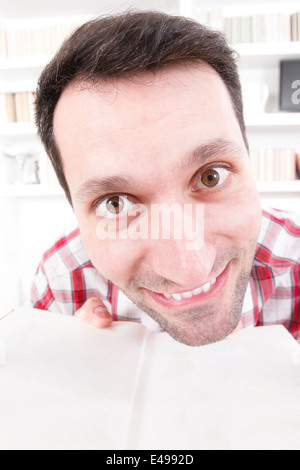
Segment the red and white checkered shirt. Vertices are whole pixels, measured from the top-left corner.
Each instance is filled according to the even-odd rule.
[[[242,319],[244,327],[277,324],[283,324],[297,338],[300,331],[300,215],[276,210],[264,211],[263,210],[262,224],[250,279],[244,301]],[[125,320],[141,322],[147,324],[149,317],[136,306],[110,281],[98,272],[92,264],[84,248],[78,227],[68,234],[63,236],[45,253],[34,277],[30,297],[31,303],[35,308],[54,311],[72,315],[89,297],[96,296],[101,298],[115,320]]]

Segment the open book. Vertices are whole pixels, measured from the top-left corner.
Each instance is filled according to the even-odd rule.
[[[95,329],[77,318],[33,309],[19,308],[0,321],[0,449],[104,449],[108,450],[171,449],[300,449],[300,346],[281,325],[242,330],[217,343],[199,347],[189,347],[175,341],[166,333],[148,333],[142,325],[131,322],[117,322],[107,329]]]

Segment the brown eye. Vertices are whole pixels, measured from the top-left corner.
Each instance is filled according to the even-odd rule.
[[[208,189],[212,189],[216,187],[220,187],[230,176],[232,172],[228,169],[224,168],[220,166],[218,168],[217,166],[213,168],[208,168],[204,170],[198,175],[196,183],[193,189],[193,191]]]
[[[106,210],[112,214],[116,215],[120,213],[124,207],[124,201],[118,196],[110,196],[106,201]]]
[[[129,213],[129,211],[136,205],[128,199],[126,195],[120,195],[116,194],[116,195],[107,196],[107,197],[99,202],[95,200],[94,207],[95,212],[96,210],[96,215],[100,217],[113,218],[118,218]]]
[[[201,174],[201,182],[207,187],[212,187],[216,186],[219,182],[220,178],[219,172],[213,169],[208,169]]]

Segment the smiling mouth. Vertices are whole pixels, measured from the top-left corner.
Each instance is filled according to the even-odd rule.
[[[203,284],[193,289],[186,291],[161,293],[145,289],[152,298],[167,307],[179,307],[194,303],[207,301],[211,299],[216,295],[221,295],[229,274],[229,264],[225,268],[219,275]]]
[[[194,296],[196,296],[202,293],[207,293],[216,282],[216,278],[215,278],[209,282],[205,283],[205,284],[194,289],[190,291],[182,292],[178,292],[167,294],[162,294],[165,298],[169,299],[171,298],[178,301],[183,299],[190,298]]]

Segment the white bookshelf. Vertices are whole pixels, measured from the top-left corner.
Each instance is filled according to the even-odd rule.
[[[41,185],[24,185],[8,184],[7,171],[11,161],[4,154],[4,149],[16,143],[27,145],[38,144],[35,125],[31,123],[1,123],[0,128],[0,214],[2,222],[0,233],[0,282],[3,287],[1,302],[3,311],[8,311],[15,306],[23,303],[29,290],[32,278],[42,255],[61,231],[70,223],[75,223],[73,212],[58,184],[49,184],[48,158],[41,152]],[[70,12],[83,22],[87,19],[101,14],[119,11],[131,8],[150,8],[191,16],[193,0],[112,0],[108,3],[103,0],[52,0],[51,2],[10,0],[1,5],[0,18],[0,29],[10,28],[37,27],[69,22],[74,24],[75,19],[70,17]],[[240,55],[240,70],[252,79],[268,82],[273,98],[278,96],[279,60],[299,57],[300,43],[277,43],[275,44],[239,44],[234,46]],[[298,115],[279,113],[275,105],[265,113],[252,114],[245,116],[250,143],[257,141],[260,146],[279,145],[285,146],[292,143],[300,153],[300,120]],[[50,55],[35,55],[27,57],[0,58],[0,92],[33,91],[41,71],[50,59]],[[282,206],[292,208],[299,206],[300,190],[299,180],[288,182],[259,182],[257,186],[263,200],[275,207]],[[210,0],[209,6],[213,8],[226,8],[228,14],[238,12],[246,14],[261,11],[274,11],[278,8],[288,10],[288,3],[276,3],[270,0]],[[195,0],[198,6],[206,8],[208,3],[204,0]],[[300,11],[299,2],[293,2]]]
[[[62,189],[59,185],[51,184],[53,185],[47,184],[9,184],[5,185],[0,185],[0,199],[11,198],[26,198],[39,197],[37,198],[46,197],[60,197],[65,195]]]
[[[250,43],[246,44],[237,44],[234,46],[241,58],[240,62],[242,67],[267,68],[277,68],[280,60],[290,60],[299,58],[300,52],[300,46],[299,42],[275,42],[273,43],[258,43],[254,44]],[[299,12],[300,10],[300,4],[299,6]]]
[[[274,43],[239,44],[233,45],[240,57],[239,64],[242,81],[245,76],[252,80],[267,81],[274,101],[279,97],[279,62],[283,59],[292,59],[300,57],[300,42],[278,42]],[[258,142],[260,146],[273,146],[294,145],[296,151],[300,153],[300,113],[290,113],[280,112],[273,102],[273,107],[266,112],[246,114],[245,118],[250,146]],[[0,58],[0,93],[23,91],[31,91],[35,89],[38,77],[45,65],[49,62],[51,55],[36,55],[38,56]],[[239,15],[282,10],[282,4],[264,0],[263,2],[230,0],[226,1],[218,0],[211,0],[210,8],[223,9],[226,15],[235,14]],[[0,127],[0,164],[0,170],[4,168],[3,161],[3,150],[11,143],[36,140],[36,129],[33,123],[21,122],[23,123],[2,123]],[[160,5],[150,4],[148,6],[188,15],[195,11],[194,6],[197,2],[197,8],[207,9],[206,2],[187,0],[176,0],[160,3]],[[37,189],[33,189],[32,195],[53,194],[53,185],[42,179],[40,193]],[[96,5],[96,0],[86,4],[86,11],[82,6],[79,1],[75,0],[74,6],[81,5],[83,22],[89,16]],[[278,187],[278,194],[289,193],[290,182],[283,184],[275,182],[271,185],[272,193]],[[2,195],[6,194],[10,197],[22,194],[22,188],[9,190],[2,177]],[[25,21],[21,18],[14,18],[12,14],[7,22],[8,26],[24,27]],[[41,14],[41,24],[47,24],[46,16],[51,10],[51,5],[42,7],[38,4],[36,16],[41,8],[45,14]],[[297,2],[286,2],[284,8],[288,12],[297,11]],[[269,184],[259,183],[258,187],[262,194],[268,193]],[[294,181],[293,188],[300,196],[300,181]],[[112,10],[126,8],[126,4],[122,5],[116,3]],[[38,17],[26,23],[36,25],[40,22]],[[68,20],[67,16],[62,16],[58,21],[65,24]],[[23,195],[28,195],[28,188],[24,187]],[[70,23],[74,24],[75,19],[70,17]],[[53,24],[54,18],[50,17],[49,21]],[[101,11],[101,5],[97,4],[97,8]],[[53,16],[56,11],[53,5]],[[56,194],[61,194],[59,188]],[[75,21],[80,22],[78,16]],[[40,154],[45,158],[44,152]],[[145,2],[142,7],[146,7]],[[139,7],[138,3],[134,6]],[[300,3],[298,7],[300,12]]]
[[[51,59],[51,55],[38,55],[36,56],[17,57],[5,58],[0,58],[0,69],[3,73],[3,71],[16,71],[21,70],[21,71],[33,69],[37,69],[38,71],[42,68],[47,65],[47,64]]]
[[[5,123],[1,125],[0,130],[0,137],[7,137],[11,136],[16,138],[16,139],[20,136],[28,135],[29,136],[35,136],[36,134],[36,129],[35,124],[34,124],[30,122],[22,122],[18,123]]]
[[[262,129],[266,128],[275,130],[279,128],[288,130],[290,129],[295,130],[300,132],[300,113],[291,113],[279,112],[277,113],[267,113],[253,114],[249,114],[245,116],[245,122],[248,129],[254,129],[258,128]]]
[[[297,181],[278,181],[274,182],[274,181],[270,182],[270,181],[257,182],[257,187],[260,193],[264,194],[265,193],[277,193],[279,197],[281,193],[282,194],[295,194],[298,196],[300,192],[299,181],[295,180]]]

